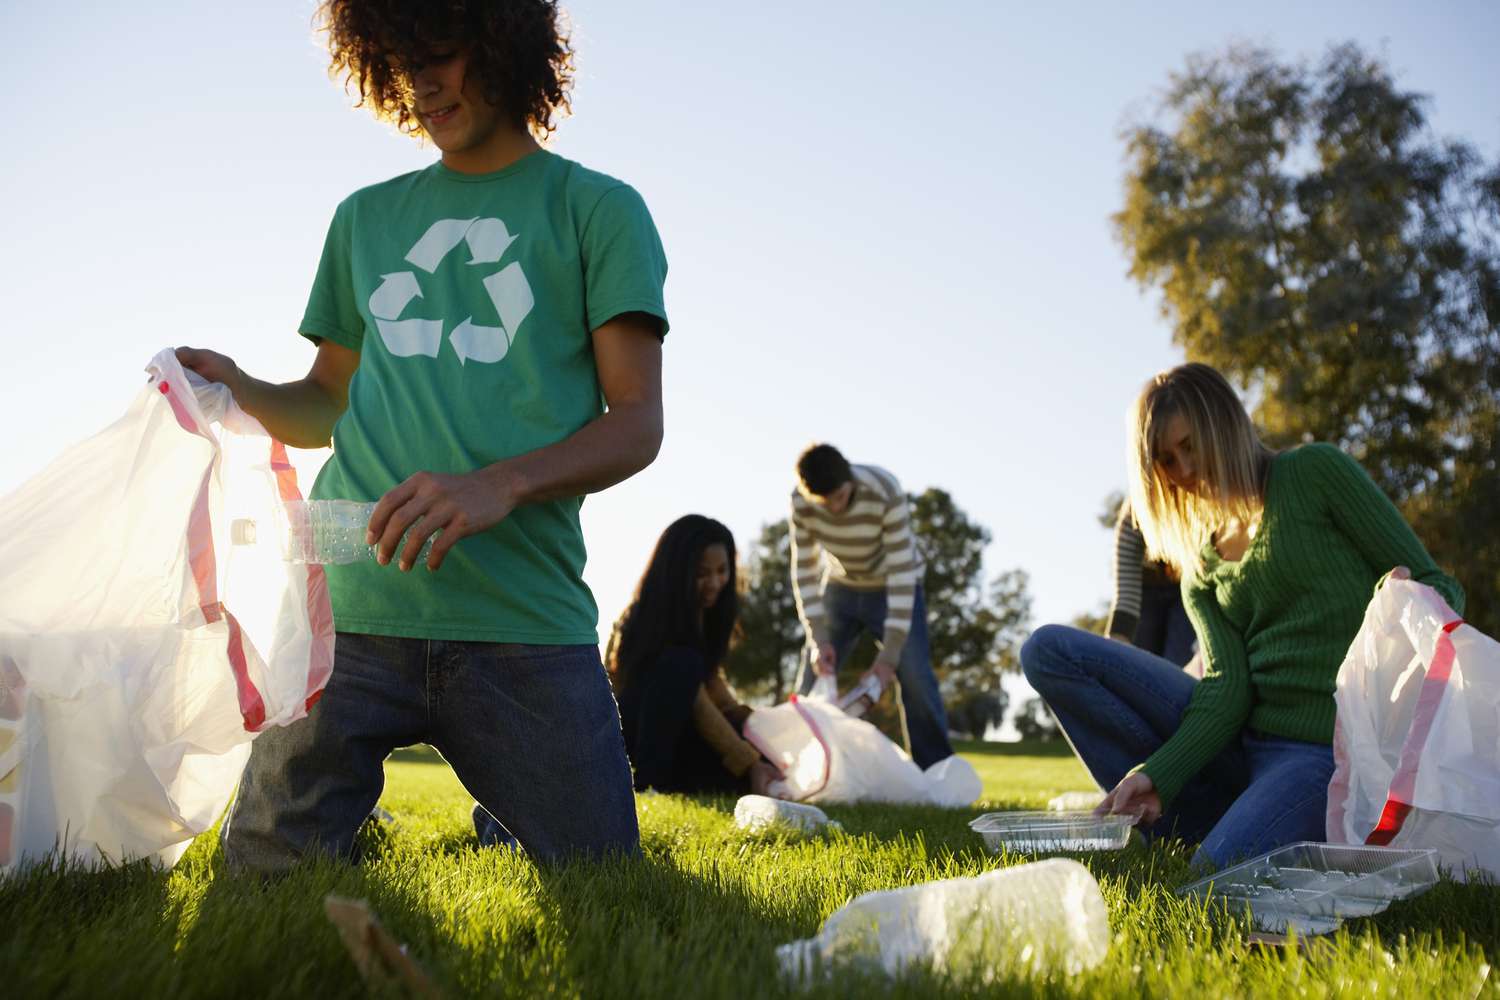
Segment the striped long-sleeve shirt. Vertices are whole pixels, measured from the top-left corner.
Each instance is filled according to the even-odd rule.
[[[831,581],[853,589],[886,591],[887,609],[878,661],[895,666],[910,630],[916,589],[924,568],[912,531],[909,504],[898,480],[886,470],[870,465],[851,465],[855,486],[848,508],[836,517],[795,490],[792,494],[790,524],[792,573],[798,613],[809,636],[817,644],[831,641],[822,599],[824,584]]]
[[[1143,587],[1177,587],[1164,562],[1146,561],[1145,541],[1133,518],[1129,501],[1121,505],[1115,528],[1114,593],[1104,634],[1121,636],[1128,641],[1133,640],[1141,612]]]

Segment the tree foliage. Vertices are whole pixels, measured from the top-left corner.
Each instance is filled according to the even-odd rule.
[[[794,682],[804,638],[796,612],[791,573],[790,547],[787,521],[778,520],[764,524],[739,573],[741,592],[740,615],[740,637],[731,649],[724,663],[725,674],[736,686],[750,691],[769,693],[775,701],[782,701]]]
[[[1470,595],[1469,618],[1491,633],[1500,632],[1500,532],[1493,531],[1493,512],[1500,503],[1500,401],[1500,169],[1486,169],[1470,145],[1432,138],[1422,96],[1400,88],[1383,64],[1353,45],[1341,45],[1314,65],[1281,61],[1264,49],[1242,48],[1190,60],[1186,71],[1171,78],[1155,122],[1129,127],[1125,206],[1113,219],[1137,283],[1161,291],[1163,310],[1188,358],[1213,364],[1247,390],[1257,422],[1273,446],[1323,439],[1354,454],[1401,507],[1440,564],[1456,574]]]
[[[1041,696],[1033,696],[1026,701],[1014,717],[1013,722],[1021,739],[1029,741],[1050,741],[1062,738],[1062,732],[1050,710]]]

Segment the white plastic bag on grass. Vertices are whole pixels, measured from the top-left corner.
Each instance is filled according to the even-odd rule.
[[[0,872],[57,850],[84,863],[152,857],[173,864],[193,837],[214,824],[234,789],[255,732],[302,718],[323,688],[332,669],[333,624],[322,567],[285,563],[273,531],[251,529],[278,523],[282,501],[301,498],[285,448],[233,402],[230,391],[186,373],[167,349],[148,365],[149,379],[123,418],[66,452],[0,506],[0,678]]]
[[[787,703],[753,712],[745,723],[744,736],[786,775],[777,792],[793,800],[850,803],[865,801],[929,804],[953,807],[970,805],[983,792],[977,773],[968,762],[954,754],[922,772],[908,755],[870,723],[851,717],[827,702],[806,700],[793,696]]]
[[[1462,622],[1434,589],[1410,580],[1385,583],[1367,608],[1365,619],[1338,673],[1334,749],[1336,768],[1329,787],[1327,831],[1330,842],[1438,849],[1442,862],[1460,877],[1479,868],[1500,879],[1500,644]]]

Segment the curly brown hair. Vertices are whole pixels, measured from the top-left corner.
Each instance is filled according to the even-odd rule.
[[[424,131],[414,112],[409,67],[418,63],[434,49],[459,44],[469,53],[469,73],[478,77],[486,100],[503,110],[515,126],[527,129],[539,139],[546,139],[571,109],[570,92],[573,80],[573,53],[562,13],[554,0],[322,0],[313,21],[318,30],[327,34],[331,77],[342,77],[346,89],[359,94],[358,106],[368,105],[378,119],[394,123],[401,132],[414,135]]]

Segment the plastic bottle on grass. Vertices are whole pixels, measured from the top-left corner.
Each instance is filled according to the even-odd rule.
[[[783,825],[809,832],[831,825],[837,827],[822,810],[815,806],[803,803],[788,801],[761,795],[744,795],[737,802],[734,814],[737,827],[755,832],[774,825]]]
[[[1086,868],[1071,859],[1054,859],[997,870],[977,877],[939,881],[860,895],[830,916],[816,937],[779,946],[777,953],[783,972],[793,983],[807,983],[841,965],[847,964],[897,975],[910,966],[928,966],[938,973],[987,981],[1006,974],[1072,974],[1092,968],[1106,957],[1110,940],[1109,918],[1098,884]]]
[[[365,543],[365,534],[376,503],[346,500],[306,500],[284,502],[285,520],[276,527],[276,539],[285,561],[296,564],[345,564],[375,560],[375,546]],[[249,519],[238,519],[231,524],[232,541],[236,544],[255,544],[262,526]],[[437,536],[433,534],[426,540],[414,564],[419,566],[425,563]]]

